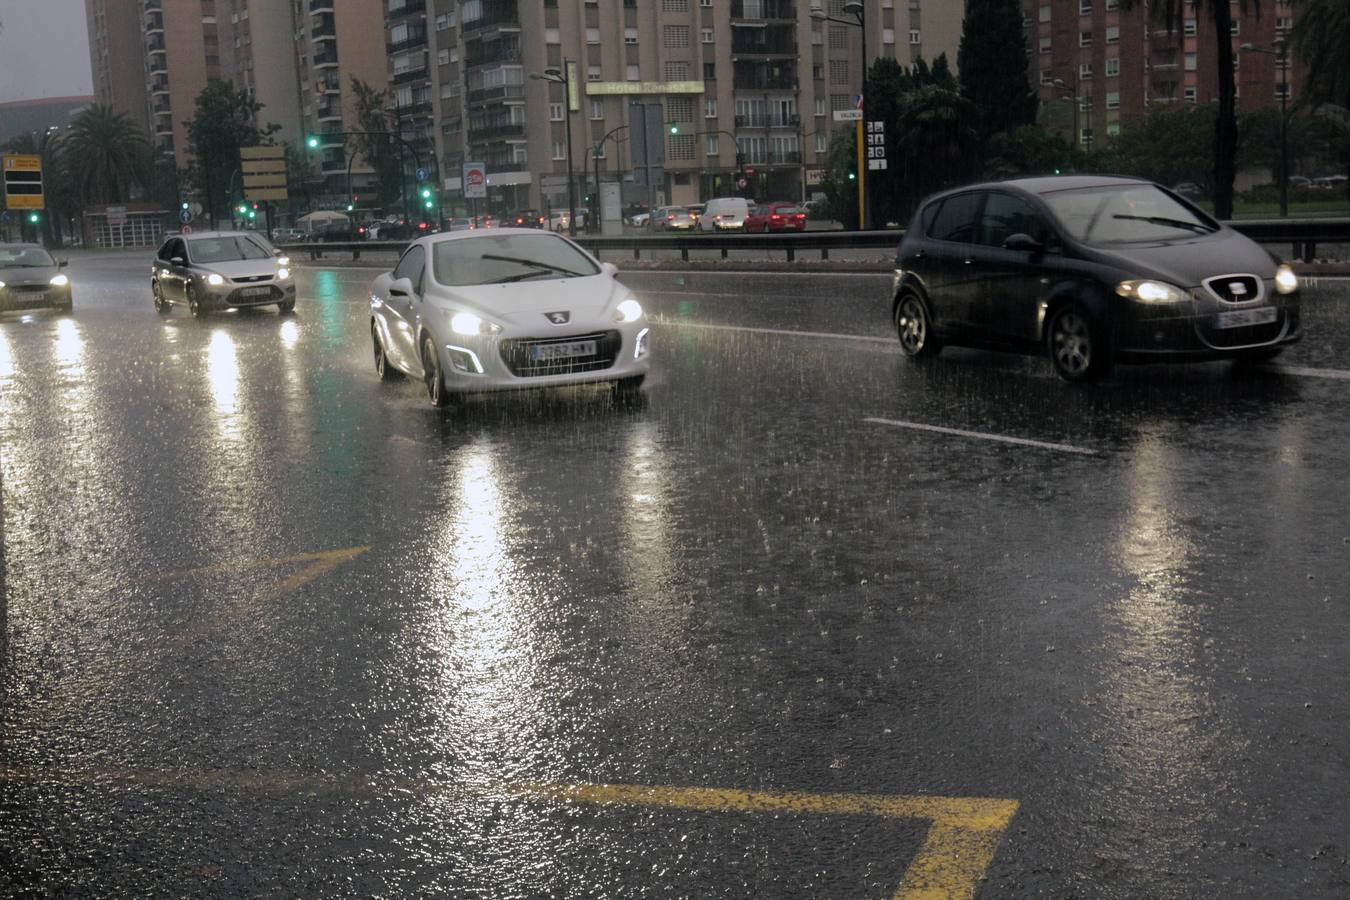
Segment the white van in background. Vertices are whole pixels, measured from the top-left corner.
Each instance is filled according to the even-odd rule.
[[[697,230],[702,233],[744,229],[745,218],[750,212],[750,202],[744,198],[732,197],[728,198],[718,198],[708,201],[704,210],[697,220]]]

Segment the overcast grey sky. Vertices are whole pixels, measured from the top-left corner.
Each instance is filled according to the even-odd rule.
[[[0,0],[0,102],[51,97],[92,95],[92,85],[84,0]]]

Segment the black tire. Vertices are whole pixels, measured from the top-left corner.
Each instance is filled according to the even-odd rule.
[[[436,351],[434,343],[430,336],[424,336],[421,353],[423,369],[423,379],[427,389],[428,398],[432,406],[438,408],[443,408],[450,403],[450,395],[445,386],[439,355]]]
[[[1052,315],[1046,329],[1046,350],[1056,371],[1064,380],[1074,383],[1084,383],[1102,379],[1111,369],[1110,350],[1100,328],[1083,308],[1076,303],[1058,307]]]
[[[160,315],[167,315],[172,312],[172,305],[168,300],[164,298],[162,288],[157,280],[152,283],[152,291],[155,309]]]
[[[932,321],[926,305],[920,297],[912,293],[904,293],[895,308],[895,326],[903,354],[912,359],[919,360],[932,359],[941,351],[941,344],[933,333]]]
[[[278,306],[279,313],[283,315],[293,313],[296,303],[295,299],[293,298],[280,302]]]
[[[193,317],[200,319],[205,317],[208,313],[207,303],[201,298],[198,291],[194,285],[188,284],[186,293],[189,309]]]
[[[380,381],[388,382],[397,380],[402,373],[390,363],[384,350],[382,342],[374,322],[372,320],[371,329],[375,369]]]

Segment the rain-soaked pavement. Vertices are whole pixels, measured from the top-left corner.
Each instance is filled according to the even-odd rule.
[[[76,315],[0,315],[0,476],[4,477],[0,625],[0,894],[556,897],[936,896],[1165,897],[1344,897],[1350,890],[1350,711],[1345,668],[1350,649],[1350,283],[1322,283],[1304,293],[1308,337],[1272,370],[1242,373],[1227,365],[1124,369],[1109,384],[1081,390],[1058,382],[1045,362],[955,350],[927,369],[902,363],[888,329],[884,276],[625,275],[661,324],[645,403],[617,407],[603,389],[495,397],[443,415],[425,405],[416,384],[380,386],[370,368],[364,312],[370,269],[304,270],[297,315],[156,316],[140,256],[104,255],[75,260]],[[932,426],[1041,443],[1012,443],[928,429]]]

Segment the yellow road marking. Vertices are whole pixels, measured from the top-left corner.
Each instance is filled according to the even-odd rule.
[[[369,544],[333,550],[298,554],[282,557],[248,560],[173,571],[149,576],[140,580],[148,582],[174,580],[195,577],[236,573],[244,569],[273,568],[306,562],[310,564],[277,584],[274,590],[277,595],[285,594],[334,569],[340,565],[370,550]]]
[[[972,898],[995,854],[1002,835],[1017,810],[1018,801],[1005,799],[809,793],[741,790],[710,788],[591,784],[527,784],[508,787],[509,792],[523,798],[607,806],[641,806],[709,812],[734,812],[833,815],[861,815],[901,819],[926,819],[933,822],[916,857],[912,860],[894,897],[898,900],[935,900],[939,898]]]

